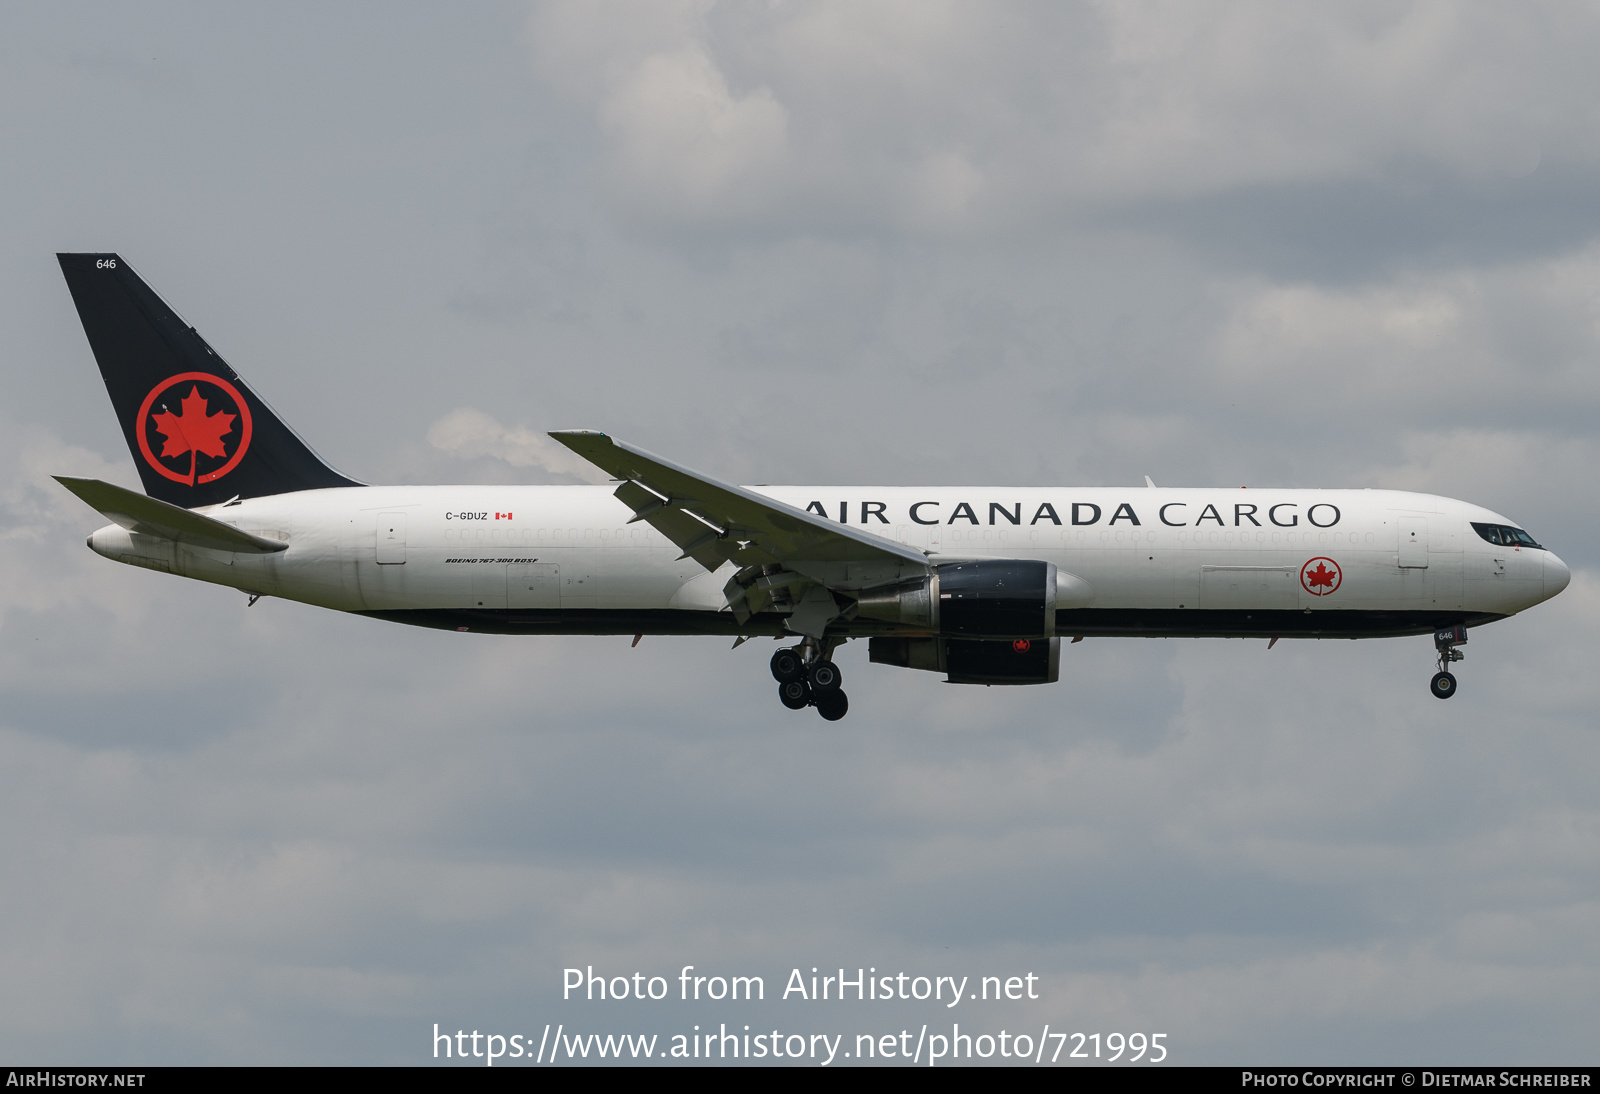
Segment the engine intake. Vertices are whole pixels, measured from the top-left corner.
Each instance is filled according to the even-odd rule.
[[[900,624],[953,637],[989,639],[1034,639],[1054,636],[1057,607],[1083,607],[1093,600],[1092,590],[1078,578],[1057,570],[1055,564],[1033,560],[997,559],[937,565],[932,576],[867,589],[858,594],[855,610],[857,617]]]
[[[1006,559],[945,564],[937,567],[939,630],[944,635],[977,638],[1047,638],[1055,634],[1056,590],[1056,566],[1047,562]]]

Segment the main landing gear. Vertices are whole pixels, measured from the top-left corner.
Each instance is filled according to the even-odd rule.
[[[830,656],[841,640],[833,639],[821,644],[808,638],[798,646],[781,648],[773,655],[770,665],[773,676],[779,682],[779,698],[786,708],[797,710],[814,705],[822,717],[830,722],[842,719],[848,711],[848,698],[841,689],[842,675]]]
[[[1431,678],[1430,687],[1432,694],[1441,699],[1448,699],[1456,693],[1457,683],[1455,676],[1448,670],[1449,664],[1464,660],[1464,653],[1456,647],[1467,642],[1467,630],[1463,625],[1437,630],[1434,636],[1438,657],[1439,671]]]

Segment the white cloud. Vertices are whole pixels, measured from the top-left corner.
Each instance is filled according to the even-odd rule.
[[[1559,422],[1578,408],[1600,404],[1600,372],[1591,366],[1600,353],[1597,293],[1600,289],[1600,248],[1590,247],[1576,253],[1521,262],[1403,275],[1377,284],[1332,288],[1313,284],[1257,284],[1234,287],[1212,349],[1214,376],[1229,391],[1259,403],[1297,402],[1320,413],[1360,411],[1377,420],[1402,417],[1413,423],[1435,420],[1469,409],[1501,419],[1542,410]]]
[[[615,138],[615,178],[643,192],[632,195],[635,200],[680,200],[686,213],[702,216],[752,206],[748,194],[765,188],[780,175],[788,152],[786,144],[787,113],[764,87],[738,99],[731,94],[725,78],[702,49],[691,49],[674,53],[651,54],[610,90],[599,109],[600,126]]]
[[[438,419],[428,428],[427,439],[432,447],[451,456],[466,459],[493,458],[519,468],[534,468],[596,484],[609,482],[608,475],[545,434],[522,427],[508,427],[484,412],[471,408],[459,408]]]
[[[701,219],[744,214],[757,210],[770,187],[782,184],[787,155],[787,111],[764,86],[736,94],[709,52],[703,35],[707,3],[690,2],[640,6],[552,4],[539,10],[532,27],[533,44],[544,72],[594,109],[598,126],[610,139],[606,177],[622,202],[633,207]]]

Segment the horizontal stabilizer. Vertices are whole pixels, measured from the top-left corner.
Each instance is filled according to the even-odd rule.
[[[128,531],[195,546],[230,552],[266,554],[285,550],[289,544],[247,533],[234,526],[186,509],[98,480],[55,475],[57,481],[93,508]]]

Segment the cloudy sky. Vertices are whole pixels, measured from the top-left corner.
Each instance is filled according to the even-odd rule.
[[[17,1062],[421,1062],[433,1026],[536,1035],[542,1027],[670,1034],[722,1022],[851,1035],[961,1019],[965,1030],[1163,1031],[1175,1063],[1595,1062],[1600,1006],[1600,497],[1600,9],[1589,3],[714,3],[0,6],[0,824],[0,1057]],[[1516,519],[1573,565],[1573,585],[1552,603],[1474,633],[1453,702],[1428,698],[1430,642],[1086,641],[1066,653],[1057,686],[963,689],[841,651],[853,712],[838,725],[778,708],[765,662],[771,644],[692,639],[506,638],[414,631],[118,566],[82,547],[99,518],[48,480],[52,472],[138,482],[56,265],[56,250],[118,250],[342,471],[379,482],[581,482],[539,439],[548,428],[598,427],[727,480],[767,482],[1398,487],[1467,498]],[[563,1004],[562,968],[671,975],[684,966],[766,976],[770,998],[793,967],[1040,976],[1040,999],[976,1010]]]

